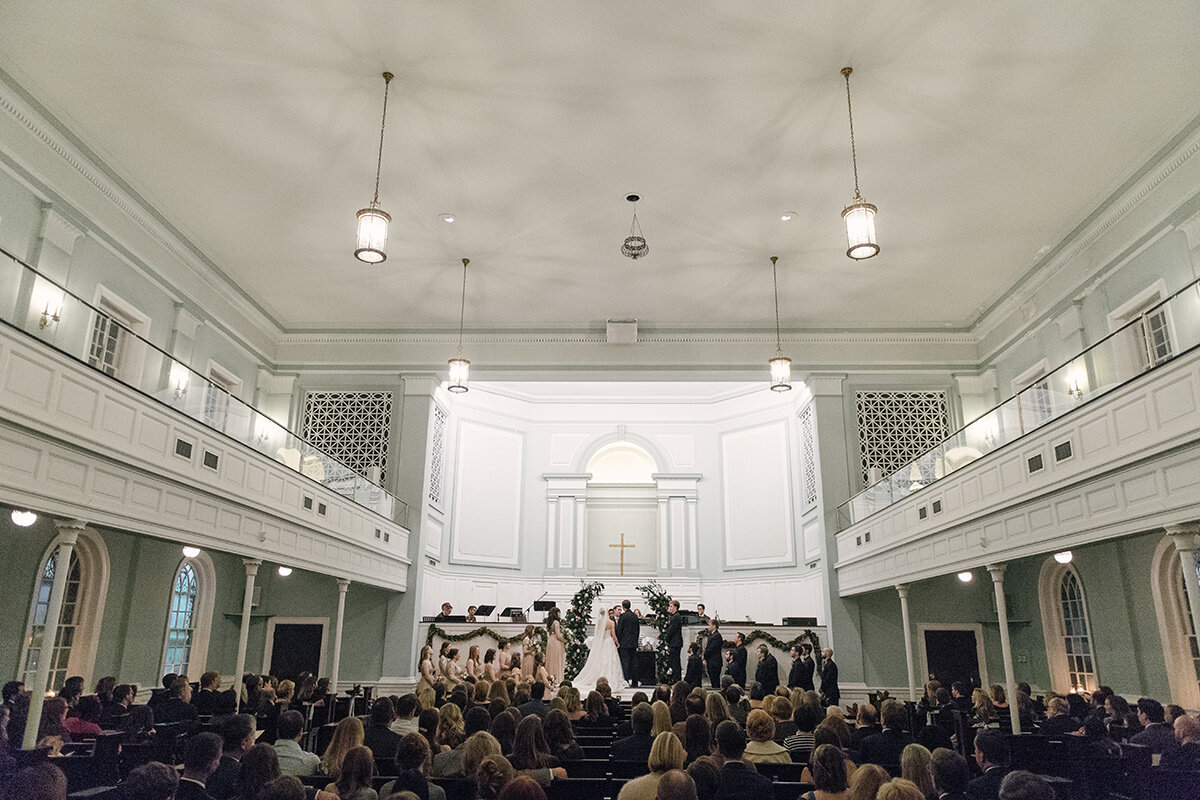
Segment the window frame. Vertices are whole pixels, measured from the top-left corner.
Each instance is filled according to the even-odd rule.
[[[206,670],[216,590],[215,570],[211,557],[203,549],[199,555],[181,559],[172,573],[166,593],[167,600],[163,625],[163,642],[160,659],[160,675],[169,672],[167,658],[170,647],[171,619],[175,594],[175,586],[184,567],[189,565],[194,571],[196,586],[196,596],[192,610],[192,632],[187,662],[187,674],[197,678]]]
[[[1088,609],[1086,590],[1081,576],[1073,563],[1061,564],[1049,555],[1043,563],[1039,576],[1039,602],[1050,683],[1050,690],[1074,692],[1078,689],[1088,692],[1095,690],[1100,684],[1100,665],[1096,656],[1094,633]],[[1089,674],[1093,683],[1082,687],[1073,684],[1070,677],[1073,672],[1066,646],[1067,633],[1063,608],[1062,592],[1063,584],[1068,574],[1073,576],[1078,588],[1083,625],[1086,629],[1086,635],[1092,670]]]

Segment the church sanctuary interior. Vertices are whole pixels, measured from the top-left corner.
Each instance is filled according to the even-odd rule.
[[[1200,730],[1169,722],[1200,711],[1200,9],[1194,0],[1100,3],[525,2],[89,3],[5,2],[0,23],[0,680],[25,684],[4,694],[14,769],[28,769],[54,705],[42,693],[89,696],[104,677],[134,686],[133,707],[178,699],[186,682],[240,690],[247,674],[305,689],[305,749],[323,750],[338,720],[432,687],[441,706],[460,675],[519,656],[518,692],[545,661],[549,700],[580,667],[601,611],[628,601],[641,626],[630,674],[613,676],[613,715],[626,714],[634,692],[679,679],[716,619],[729,658],[740,633],[751,663],[735,684],[761,683],[760,644],[783,691],[794,684],[792,645],[812,654],[807,686],[823,706],[903,708],[911,736],[940,724],[976,773],[973,725],[1012,735],[1011,766],[1050,750],[1017,746],[1063,698],[1079,725],[1101,718],[1136,798],[1153,770],[1184,769],[1134,739],[1161,722],[1137,702],[1151,697],[1200,772]],[[567,772],[578,797],[615,797],[622,775]],[[67,769],[71,790],[115,784],[121,775]],[[1079,792],[1080,778],[1050,759],[1028,768]],[[682,652],[665,637],[668,595],[681,605]],[[104,746],[69,737],[62,752],[99,763]],[[185,740],[163,752],[159,735],[155,759],[184,764]],[[447,694],[421,670],[426,644]],[[802,784],[797,774],[759,771],[782,787]],[[443,642],[460,655],[438,663]]]

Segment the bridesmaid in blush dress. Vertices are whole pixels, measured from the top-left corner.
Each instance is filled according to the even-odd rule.
[[[561,621],[561,610],[557,607],[552,607],[547,615],[546,624],[548,629],[546,651],[546,668],[548,673],[556,682],[560,682],[564,679],[565,665],[565,638]]]
[[[533,624],[528,624],[525,630],[522,642],[522,650],[520,663],[521,673],[524,677],[531,678],[534,673],[534,639],[535,629]]]

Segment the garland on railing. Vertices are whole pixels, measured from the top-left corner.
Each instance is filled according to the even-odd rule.
[[[656,678],[659,682],[666,680],[669,654],[667,643],[664,636],[664,631],[669,619],[669,610],[670,598],[655,580],[650,583],[635,587],[643,594],[650,611],[655,617],[653,623],[658,632],[655,663],[656,669]]]
[[[565,679],[573,679],[585,664],[590,652],[587,642],[589,627],[593,622],[593,605],[605,587],[600,582],[582,583],[580,590],[573,596],[570,609],[563,618],[563,628],[566,641],[566,656]]]
[[[499,644],[518,644],[522,642],[525,636],[523,631],[511,637],[507,637],[485,626],[460,634],[452,634],[436,625],[431,625],[428,631],[425,644],[432,646],[436,636],[443,640],[454,643],[463,642],[482,636],[493,639]],[[544,653],[547,641],[547,633],[545,629],[540,627],[535,627],[533,638],[534,649]]]
[[[807,629],[791,641],[785,642],[762,630],[756,629],[747,634],[743,634],[744,643],[748,646],[760,639],[765,641],[773,647],[786,652],[790,651],[791,647],[807,643],[811,644],[814,652],[814,659],[819,669],[821,661],[821,647],[818,635],[812,631]],[[697,641],[701,641],[708,636],[707,628],[697,633]],[[724,639],[723,648],[730,649],[734,647],[733,639]]]

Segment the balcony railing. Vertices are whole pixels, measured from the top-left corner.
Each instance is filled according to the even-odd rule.
[[[959,469],[1132,380],[1200,344],[1200,281],[1194,281],[1168,298],[1144,310],[1121,327],[946,438],[936,446],[854,495],[837,509],[840,531],[886,508]]]
[[[0,249],[0,321],[29,334],[61,352],[236,441],[280,463],[398,524],[407,525],[407,505],[383,488],[237,398],[216,383],[182,363],[132,328],[128,322],[87,302],[8,253]]]

